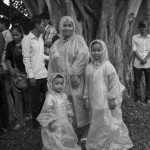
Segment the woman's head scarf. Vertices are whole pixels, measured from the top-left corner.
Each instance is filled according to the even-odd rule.
[[[47,84],[48,88],[48,92],[55,92],[53,88],[53,84],[52,86],[54,80],[58,75],[62,76],[62,77],[64,80],[63,90],[65,87],[65,77],[60,73],[51,73],[51,75],[49,76]]]
[[[65,21],[70,21],[73,25],[73,31],[74,29],[73,35],[75,32],[75,24],[73,18],[70,16],[63,16],[60,21],[59,29],[60,35],[60,37],[63,37],[63,30],[62,32],[63,26]]]
[[[109,60],[108,52],[106,44],[101,40],[95,39],[97,40],[93,40],[90,45],[90,49],[91,59],[93,63],[98,62],[98,63],[102,63],[106,61],[107,60]],[[100,60],[97,61],[93,59],[95,58],[92,57],[91,50],[93,45],[97,43],[100,44],[102,46],[102,50],[101,55],[102,55]]]

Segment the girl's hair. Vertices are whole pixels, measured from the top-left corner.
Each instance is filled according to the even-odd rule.
[[[58,74],[57,76],[56,74],[55,80],[56,78],[60,78],[64,79],[62,75]]]
[[[5,26],[8,30],[10,26],[10,20],[9,22],[8,18],[4,17],[2,18],[0,18],[0,22],[1,24],[5,24]]]
[[[23,31],[21,25],[17,23],[11,26],[13,27],[10,29],[10,31],[11,33],[14,29],[15,30],[22,34],[23,36]]]

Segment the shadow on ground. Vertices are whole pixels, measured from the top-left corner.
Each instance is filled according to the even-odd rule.
[[[133,142],[134,146],[134,147],[129,150],[150,150],[150,103],[149,105],[145,105],[142,103],[134,103],[128,100],[126,101],[124,100],[122,105],[123,115],[123,119],[127,126],[129,130],[130,136]],[[18,131],[13,131],[11,130],[4,135],[2,136],[0,136],[0,150],[41,150],[42,148],[42,144],[40,134],[40,130],[35,130],[31,128],[31,122],[27,122],[26,125],[26,127]]]

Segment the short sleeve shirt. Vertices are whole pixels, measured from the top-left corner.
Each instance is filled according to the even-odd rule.
[[[133,51],[137,51],[139,53],[140,57],[144,59],[148,54],[150,51],[150,37],[149,33],[146,37],[142,37],[141,34],[136,34],[138,35],[134,35],[132,38],[132,49]],[[150,58],[148,59],[146,64],[142,65],[141,65],[139,60],[135,57],[134,66],[134,67],[139,68],[150,68]]]

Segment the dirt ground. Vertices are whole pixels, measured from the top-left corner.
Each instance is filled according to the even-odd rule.
[[[134,145],[135,146],[129,150],[150,150],[150,103],[149,105],[145,105],[142,103],[136,103],[136,104],[128,100],[129,101],[124,100],[122,105],[123,115],[123,119],[129,130],[129,133]],[[0,136],[0,150],[41,150],[42,148],[42,144],[40,134],[40,130],[37,131],[31,128],[31,122],[27,122],[26,127],[24,128],[19,131],[13,131],[11,130],[4,135],[2,136]]]

